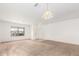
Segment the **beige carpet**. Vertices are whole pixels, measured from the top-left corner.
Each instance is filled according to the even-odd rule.
[[[68,44],[64,43],[57,42],[48,40],[23,40],[21,41],[17,41],[5,43],[0,43],[0,55],[3,56],[78,56],[79,54],[79,46],[77,45]]]

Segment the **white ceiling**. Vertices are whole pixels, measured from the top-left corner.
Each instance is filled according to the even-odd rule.
[[[75,18],[79,18],[79,3],[49,3],[48,6],[50,11],[52,11],[54,17],[51,19],[46,21],[42,19],[42,15],[46,9],[46,4],[44,3],[38,3],[40,4],[36,7],[34,7],[34,3],[0,3],[0,20],[2,20],[14,22],[18,23],[31,24],[35,24],[43,22],[51,23],[52,22],[56,22],[69,19]]]

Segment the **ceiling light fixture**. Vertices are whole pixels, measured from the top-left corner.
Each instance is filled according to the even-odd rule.
[[[53,14],[52,13],[49,9],[48,6],[48,2],[46,5],[46,10],[42,16],[43,19],[47,20],[53,18]]]

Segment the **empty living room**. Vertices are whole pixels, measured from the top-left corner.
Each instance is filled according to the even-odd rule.
[[[0,3],[0,56],[79,56],[79,3]]]

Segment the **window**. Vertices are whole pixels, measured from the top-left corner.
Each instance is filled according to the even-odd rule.
[[[25,32],[25,28],[23,27],[18,27],[12,26],[11,29],[11,36],[24,36]]]

